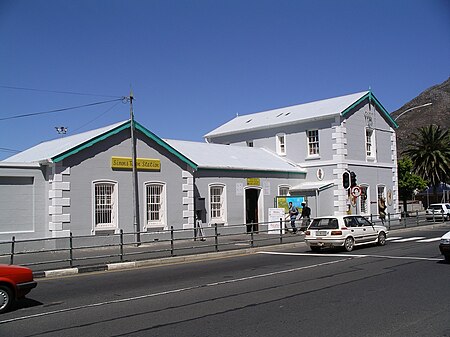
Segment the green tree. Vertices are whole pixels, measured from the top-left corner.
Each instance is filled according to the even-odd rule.
[[[411,198],[412,194],[417,190],[424,190],[427,186],[427,182],[419,176],[413,173],[413,162],[409,157],[405,156],[398,161],[398,180],[399,196],[403,203],[403,208],[405,212],[407,209],[407,200]]]
[[[404,153],[411,158],[413,165],[413,172],[417,174],[427,181],[431,183],[436,194],[436,187],[442,182],[446,183],[448,181],[450,172],[450,137],[448,129],[443,131],[440,126],[430,125],[429,126],[421,127],[417,133],[412,134],[412,140],[413,142]]]

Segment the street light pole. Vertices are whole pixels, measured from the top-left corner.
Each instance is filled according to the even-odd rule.
[[[406,113],[412,110],[420,108],[431,105],[433,104],[431,102],[427,102],[429,103],[426,103],[422,105],[413,107],[408,109],[404,111],[393,120],[395,121],[400,117]]]

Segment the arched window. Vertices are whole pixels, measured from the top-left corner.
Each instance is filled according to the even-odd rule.
[[[288,185],[279,185],[278,188],[278,196],[285,196],[289,195],[290,186]]]
[[[146,214],[145,212],[146,220],[145,229],[148,227],[166,227],[166,192],[165,183],[157,182],[150,182],[145,184],[145,206]]]
[[[363,215],[370,215],[370,193],[369,186],[362,184],[360,186],[361,191],[360,202],[360,213]]]
[[[209,214],[211,223],[226,223],[226,192],[225,185],[221,184],[214,184],[209,186]]]
[[[117,228],[117,211],[118,207],[117,194],[117,183],[110,181],[97,181],[93,183],[94,215],[94,230],[111,229]]]

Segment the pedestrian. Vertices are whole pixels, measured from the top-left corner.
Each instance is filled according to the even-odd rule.
[[[387,205],[386,207],[385,199],[382,197],[380,197],[378,203],[379,217],[383,226],[385,223],[386,211]]]
[[[295,225],[295,222],[299,212],[298,213],[298,209],[294,206],[292,202],[289,202],[289,213],[291,225],[292,229],[294,234],[297,233],[297,229]]]
[[[305,202],[302,202],[302,210],[301,214],[300,219],[302,219],[301,229],[299,230],[305,232],[308,227],[310,223],[310,221],[311,209],[307,206]]]

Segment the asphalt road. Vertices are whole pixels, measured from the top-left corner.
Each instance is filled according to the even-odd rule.
[[[192,263],[119,271],[100,272],[61,278],[39,280],[38,287],[31,292],[27,299],[18,303],[13,311],[0,316],[0,336],[276,336],[450,336],[450,264],[443,263],[438,248],[438,238],[450,228],[450,224],[392,232],[388,243],[385,247],[370,246],[347,253],[331,251],[313,255],[305,246],[294,249],[272,252],[268,249],[257,254]]]

